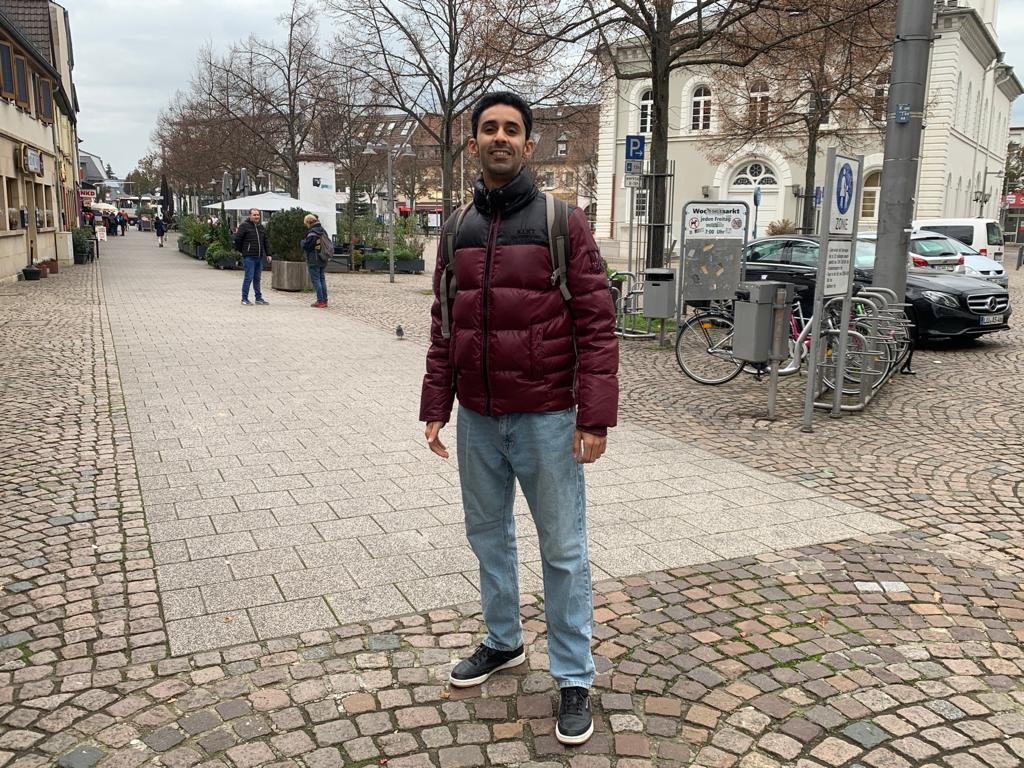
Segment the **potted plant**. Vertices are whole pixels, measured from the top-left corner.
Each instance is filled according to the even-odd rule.
[[[28,266],[22,269],[23,276],[26,281],[36,281],[43,277],[43,270],[34,263],[30,263]]]
[[[305,256],[300,243],[308,231],[303,219],[307,212],[298,207],[274,213],[266,225],[271,252],[273,254],[271,287],[276,290],[299,291],[313,288],[309,279]]]
[[[91,259],[93,254],[92,239],[92,233],[89,229],[81,227],[76,227],[72,229],[72,247],[74,264],[79,265],[85,264]]]
[[[220,269],[236,269],[241,263],[242,254],[234,249],[233,241],[227,221],[223,204],[221,208],[221,213],[218,226],[214,230],[214,238],[207,248],[205,258],[209,266]]]

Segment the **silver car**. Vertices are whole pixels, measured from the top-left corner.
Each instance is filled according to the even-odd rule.
[[[948,238],[951,244],[964,257],[964,262],[954,270],[958,273],[987,280],[1007,289],[1009,279],[1003,265],[999,262],[979,253],[973,248],[953,238]]]
[[[965,260],[959,249],[968,247],[961,243],[954,244],[951,239],[941,234],[924,231],[916,231],[911,234],[908,251],[908,257],[913,267],[927,267],[946,272],[953,272],[963,265]],[[876,239],[878,233],[862,233],[858,238],[872,241]]]

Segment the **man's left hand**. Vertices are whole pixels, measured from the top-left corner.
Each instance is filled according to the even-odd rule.
[[[603,455],[606,449],[607,440],[607,436],[600,436],[578,430],[574,431],[573,449],[574,457],[578,463],[583,464],[594,462]]]

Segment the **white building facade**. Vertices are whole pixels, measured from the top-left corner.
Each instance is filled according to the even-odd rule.
[[[935,36],[931,56],[915,217],[999,216],[1002,167],[1005,163],[1011,102],[1023,92],[1020,82],[1002,58],[995,35],[996,0],[938,0],[934,25]],[[798,224],[803,204],[813,204],[813,192],[800,188],[805,175],[806,152],[795,139],[774,140],[769,136],[727,154],[714,151],[718,109],[715,82],[705,69],[697,67],[676,69],[670,76],[668,159],[675,164],[671,240],[681,232],[681,208],[686,201],[704,198],[742,200],[752,204],[754,187],[761,187],[758,234],[764,236],[768,223],[785,219]],[[628,239],[631,200],[636,218],[645,214],[646,196],[624,187],[625,136],[651,133],[650,83],[642,80],[620,80],[609,83],[602,101],[599,148],[596,234],[606,255],[617,255]],[[883,161],[884,125],[866,125],[862,135],[845,134],[846,147],[865,156],[861,227],[868,230],[876,228]],[[826,129],[819,143],[816,178],[823,179],[825,151],[835,142]],[[628,69],[631,59],[643,61],[640,49],[619,48],[619,65]]]

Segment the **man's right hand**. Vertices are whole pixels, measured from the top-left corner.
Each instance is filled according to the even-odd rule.
[[[426,423],[425,435],[428,446],[432,452],[445,459],[449,458],[449,453],[444,445],[439,439],[439,434],[440,430],[443,426],[443,422],[437,421]]]

